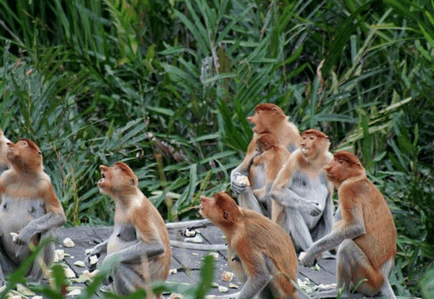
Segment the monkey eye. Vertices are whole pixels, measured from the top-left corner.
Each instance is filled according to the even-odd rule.
[[[42,155],[42,151],[40,149],[38,152],[39,155]]]
[[[101,173],[101,177],[104,178],[105,178],[105,174],[103,173]]]
[[[228,215],[226,211],[224,211],[223,216],[223,218],[227,220],[228,219]]]

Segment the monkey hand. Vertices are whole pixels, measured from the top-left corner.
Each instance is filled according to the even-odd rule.
[[[15,243],[18,245],[26,245],[30,243],[30,241],[34,234],[32,230],[28,229],[26,227],[22,229],[15,238]]]
[[[85,258],[84,262],[87,268],[90,269],[95,269],[96,267],[97,261],[101,254],[101,249],[97,246],[93,248],[93,249]],[[96,256],[96,260],[95,258],[94,256]]]
[[[316,202],[306,202],[307,204],[307,208],[311,216],[317,216],[323,213],[323,208],[321,204]]]
[[[315,265],[317,261],[318,255],[309,248],[306,253],[306,254],[302,259],[302,261],[301,261],[304,267],[311,267]]]
[[[235,169],[231,172],[231,188],[234,193],[239,194],[245,192],[247,184],[242,179],[244,176],[240,172]]]

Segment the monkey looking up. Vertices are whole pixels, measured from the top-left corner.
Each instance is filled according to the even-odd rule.
[[[90,267],[90,258],[94,255],[98,256],[102,253],[107,253],[103,263],[108,263],[112,260],[116,261],[110,273],[113,280],[114,291],[120,295],[126,295],[132,293],[138,288],[147,289],[150,283],[154,281],[163,281],[167,279],[171,260],[171,248],[169,244],[169,235],[164,221],[158,211],[139,189],[137,177],[129,166],[121,162],[117,162],[111,167],[101,165],[101,178],[97,184],[101,193],[111,196],[116,204],[114,229],[109,239],[94,247],[85,259],[85,263]],[[159,299],[162,294],[156,294]]]
[[[28,246],[30,242],[36,246],[42,239],[52,237],[54,229],[61,226],[67,221],[62,207],[55,193],[48,175],[43,171],[42,160],[42,153],[33,141],[26,139],[20,139],[16,144],[8,142],[7,158],[11,165],[10,169],[5,171],[0,177],[0,196],[1,200],[0,211],[0,286],[5,283],[4,275],[15,271],[25,259],[29,257],[31,252]],[[43,274],[37,258],[25,274],[31,282],[39,282]],[[44,248],[40,257],[48,267],[54,259],[54,243]],[[15,242],[12,238],[11,233],[18,233]]]
[[[257,140],[260,135],[267,133],[272,135],[277,141],[281,145],[291,153],[299,147],[300,141],[300,135],[296,126],[292,123],[288,121],[288,118],[279,107],[273,104],[260,104],[255,107],[255,111],[253,116],[246,118],[254,125],[253,129],[254,135],[248,147],[246,155],[242,163],[231,172],[231,182],[232,190],[238,195],[238,199],[242,206],[250,208],[269,217],[271,214],[271,202],[259,202],[257,198],[253,194],[252,190],[264,188],[265,176],[262,163],[258,166],[252,163],[254,158],[257,154]],[[242,176],[247,176],[250,183],[250,187],[240,180],[236,179]],[[244,203],[250,203],[246,206]],[[259,208],[251,208],[253,207],[261,207]]]
[[[5,137],[3,132],[0,128],[0,175],[6,170],[10,168],[10,163],[7,158],[7,154],[8,148],[7,143],[10,143],[10,140]]]
[[[379,291],[388,298],[396,298],[389,282],[389,274],[394,264],[394,259],[396,251],[396,230],[392,215],[383,196],[376,186],[367,178],[364,168],[356,156],[345,151],[336,152],[332,163],[324,168],[329,179],[338,189],[340,220],[336,222],[331,233],[314,243],[308,250],[302,262],[304,266],[312,266],[321,252],[334,248],[339,245],[338,253],[337,274],[338,288],[344,287],[346,295],[364,279],[368,280],[358,287],[357,291],[369,297],[376,295]],[[320,298],[326,295],[328,293],[319,293]]]
[[[315,129],[311,129],[305,131],[302,135],[301,147],[292,154],[288,159],[284,167],[280,170],[268,195],[273,201],[273,205],[278,206],[274,209],[281,213],[271,217],[291,235],[295,247],[297,251],[301,250],[305,251],[317,240],[328,234],[331,231],[333,223],[333,203],[331,195],[332,190],[322,167],[331,161],[332,157],[328,150],[330,145],[327,135]]]
[[[254,211],[238,207],[234,200],[227,193],[217,192],[212,199],[201,195],[200,213],[223,231],[228,243],[229,257],[229,263],[231,267],[237,267],[233,271],[242,275],[237,278],[245,279],[243,287],[239,293],[231,294],[230,298],[246,299],[258,298],[298,298],[295,288],[291,281],[296,281],[297,265],[297,259],[291,239],[280,227],[267,218]]]

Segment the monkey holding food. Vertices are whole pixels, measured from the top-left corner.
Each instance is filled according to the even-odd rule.
[[[271,218],[271,201],[267,198],[262,198],[262,200],[258,200],[253,193],[254,190],[263,188],[267,184],[266,179],[267,175],[264,169],[265,163],[254,163],[254,159],[258,153],[257,139],[263,134],[270,134],[277,142],[281,146],[291,153],[299,147],[300,143],[300,135],[298,129],[293,123],[289,122],[288,118],[283,112],[281,108],[273,104],[267,103],[256,105],[254,115],[247,118],[254,126],[253,129],[254,135],[249,145],[243,162],[231,172],[231,183],[232,189],[238,196],[238,201],[242,207],[248,208],[265,215]],[[241,179],[246,177],[248,178],[248,183]],[[273,172],[277,169],[272,169]]]

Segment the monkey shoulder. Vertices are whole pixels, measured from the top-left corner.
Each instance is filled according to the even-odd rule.
[[[297,161],[297,153],[298,149],[292,154],[288,157],[288,158],[283,164],[277,175],[276,179],[275,180],[275,185],[280,188],[284,188],[282,187],[287,186],[290,184],[290,180],[298,168]]]

